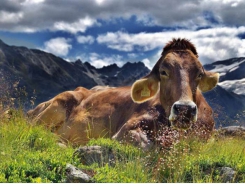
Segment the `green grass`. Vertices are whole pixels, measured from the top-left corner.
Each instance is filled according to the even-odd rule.
[[[230,167],[237,171],[237,174],[234,181],[240,182],[244,182],[245,170],[244,171],[245,163],[245,156],[244,152],[245,146],[245,140],[237,138],[230,138],[229,137],[216,139],[212,138],[207,143],[203,143],[195,141],[182,141],[180,144],[175,146],[172,150],[161,158],[166,161],[161,165],[159,167],[161,171],[159,176],[163,178],[162,182],[193,182],[197,183],[202,182],[222,182],[223,180],[220,174],[219,168],[224,167]]]
[[[71,163],[72,154],[74,150],[69,146],[65,151],[57,145],[57,137],[38,125],[34,127],[28,124],[21,110],[13,110],[11,118],[2,118],[0,122],[0,141],[1,145],[0,150],[0,182],[60,182],[64,177],[64,171],[66,163]]]
[[[147,182],[154,182],[154,181],[150,172],[147,172],[151,170],[147,168],[146,169],[145,160],[146,162],[145,157],[147,155],[138,148],[134,147],[131,145],[123,145],[119,143],[120,142],[114,140],[106,139],[101,138],[96,140],[92,139],[88,144],[89,145],[99,145],[105,148],[113,150],[115,157],[115,165],[114,167],[110,167],[106,163],[104,167],[96,168],[95,169],[97,174],[94,177],[97,182],[104,182],[102,183],[111,182],[115,183],[124,182],[144,183]]]
[[[123,145],[116,141],[108,139],[103,139],[91,140],[87,145],[99,145],[112,150],[116,156],[115,166],[110,166],[106,163],[101,165],[95,164],[88,166],[83,165],[79,163],[78,158],[73,158],[72,156],[76,148],[69,146],[66,148],[62,148],[57,145],[58,137],[40,126],[31,126],[27,121],[22,110],[12,110],[11,118],[0,114],[0,182],[61,182],[65,181],[65,167],[68,162],[80,168],[87,170],[93,170],[94,175],[93,177],[96,182],[136,182],[140,183],[157,182],[223,182],[219,172],[219,167],[230,167],[237,171],[234,182],[245,182],[245,140],[239,138],[219,137],[214,136],[207,142],[203,142],[196,140],[182,140],[171,148],[167,150],[156,149],[146,152],[130,145]]]

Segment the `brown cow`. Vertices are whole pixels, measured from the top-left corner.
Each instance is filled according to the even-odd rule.
[[[124,140],[128,141],[133,140],[135,144],[145,149],[149,148],[156,140],[157,137],[161,137],[164,143],[164,136],[174,129],[190,129],[186,132],[198,134],[202,137],[208,138],[214,127],[214,121],[211,107],[208,105],[201,92],[205,92],[210,90],[216,86],[219,78],[219,73],[206,72],[198,59],[198,55],[194,45],[186,39],[173,39],[163,49],[162,55],[149,74],[145,77],[137,81],[130,87],[123,87],[113,88],[107,87],[103,88],[99,87],[98,90],[90,90],[80,87],[73,91],[68,91],[60,94],[50,100],[39,105],[33,110],[29,111],[27,114],[33,117],[35,122],[44,124],[58,134],[64,140],[70,141],[74,144],[85,144],[90,138],[111,137],[117,140]]]

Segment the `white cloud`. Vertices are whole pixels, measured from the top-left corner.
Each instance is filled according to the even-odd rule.
[[[150,69],[152,69],[159,59],[161,57],[162,49],[158,49],[155,53],[156,54],[154,54],[148,58],[144,58],[141,60],[145,65],[146,66]]]
[[[134,53],[128,53],[127,55],[129,59],[133,59],[138,57],[138,54]]]
[[[124,65],[125,63],[124,59],[121,55],[109,54],[108,55],[106,54],[88,53],[87,54],[83,54],[75,58],[77,59],[81,59],[83,61],[88,61],[89,63],[97,68],[101,68],[101,67],[110,65],[115,63],[120,67]]]
[[[148,14],[144,14],[140,16],[135,17],[137,18],[135,19],[139,22],[145,24],[143,25],[153,26],[158,24],[156,20],[157,19],[155,19]]]
[[[95,0],[95,1],[98,5],[102,5],[103,4],[105,0]]]
[[[22,5],[33,4],[39,4],[45,2],[45,0],[25,0],[22,4]]]
[[[112,21],[117,18],[127,19],[135,15],[137,21],[145,25],[158,25],[170,27],[173,26],[183,26],[189,29],[192,29],[201,26],[213,26],[214,24],[212,20],[216,19],[219,25],[230,26],[234,25],[239,26],[244,25],[245,9],[245,1],[241,0],[201,0],[203,1],[191,0],[182,1],[176,0],[166,1],[158,0],[154,0],[154,2],[147,0],[120,1],[120,2],[113,0],[98,0],[68,1],[59,1],[59,4],[55,1],[35,0],[27,0],[23,1],[1,1],[0,11],[4,11],[17,14],[19,13],[23,15],[23,16],[20,22],[9,22],[6,24],[0,24],[0,30],[17,31],[24,31],[17,28],[26,27],[37,31],[48,30],[61,30],[73,33],[82,32],[86,31],[88,27],[95,26],[98,19],[106,21]],[[206,11],[212,19],[207,19],[204,15]]]
[[[1,16],[0,21],[0,23],[8,23],[6,24],[16,23],[20,21],[23,17],[23,13],[21,12],[16,13],[4,11],[0,11],[0,18]]]
[[[83,44],[88,43],[86,44],[90,44],[94,43],[94,39],[95,41],[94,37],[93,37],[89,35],[90,36],[77,36],[77,42]]]
[[[106,44],[107,46],[108,47],[116,50],[125,51],[127,52],[132,51],[138,46],[144,51],[148,51],[160,46],[161,45],[162,46],[165,42],[161,39],[165,36],[161,33],[147,33],[129,34],[124,32],[118,31],[120,32],[112,33],[111,32],[101,35],[100,34],[97,38],[97,42],[101,44]]]
[[[55,22],[53,28],[53,30],[65,31],[75,34],[79,32],[85,32],[88,27],[92,27],[93,25],[98,24],[96,20],[91,18],[87,16],[84,18],[82,18],[77,21],[72,23],[68,23],[63,21]]]
[[[209,63],[218,60],[226,59],[232,57],[239,57],[245,55],[245,40],[240,39],[236,36],[245,32],[245,27],[243,26],[237,28],[235,27],[227,28],[229,27],[224,27],[204,29],[198,31],[186,30],[169,31],[153,33],[146,33],[130,34],[123,32],[109,33],[97,36],[97,42],[101,44],[105,44],[109,48],[121,51],[126,51],[126,52],[135,50],[148,51],[161,48],[169,41],[173,38],[178,38],[178,37],[190,39],[194,43],[196,47],[200,57],[203,61],[203,63]]]
[[[152,68],[151,63],[151,61],[147,58],[143,59],[142,61],[145,65],[146,67],[151,68]]]
[[[221,2],[225,4],[229,4],[233,5],[233,3],[240,3],[242,1],[240,0],[224,0]],[[216,0],[216,1],[217,1],[218,0]]]
[[[72,47],[72,46],[70,43],[69,45],[70,39],[63,38],[61,37],[57,37],[45,42],[44,45],[44,49],[42,50],[46,50],[44,51],[49,52],[55,55],[62,56],[68,56],[66,55],[70,52],[69,51]]]

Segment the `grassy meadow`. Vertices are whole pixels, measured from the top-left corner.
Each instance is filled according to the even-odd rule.
[[[1,111],[0,120],[0,182],[65,182],[65,169],[67,162],[84,170],[89,170],[94,172],[93,179],[97,182],[198,182],[222,182],[223,180],[219,168],[224,166],[233,168],[236,172],[234,182],[245,182],[245,140],[239,138],[223,137],[218,137],[214,136],[206,143],[194,140],[182,140],[167,150],[154,149],[148,152],[144,152],[138,148],[128,145],[123,145],[116,141],[105,139],[91,140],[87,145],[100,145],[111,149],[117,153],[115,166],[110,166],[106,163],[101,165],[95,164],[88,166],[81,164],[78,159],[72,156],[76,149],[69,145],[65,148],[60,147],[57,143],[58,137],[40,126],[31,126],[25,116],[21,109],[11,109],[11,116]]]
[[[60,147],[57,143],[60,138],[41,126],[32,126],[28,121],[21,105],[24,100],[15,99],[10,97],[9,89],[19,94],[25,94],[23,90],[17,89],[15,85],[10,86],[5,82],[3,77],[0,77],[0,145],[0,182],[24,182],[41,183],[52,182],[66,182],[65,170],[67,162],[83,170],[93,174],[93,178],[95,182],[135,182],[139,183],[158,182],[223,182],[223,178],[219,171],[221,167],[232,167],[236,172],[233,182],[245,182],[245,140],[238,137],[226,137],[214,136],[206,142],[201,142],[197,140],[188,140],[184,138],[168,149],[163,149],[155,148],[147,152],[141,150],[130,145],[123,145],[116,141],[102,138],[95,140],[91,139],[88,145],[99,145],[112,150],[116,154],[114,167],[107,163],[99,164],[95,163],[89,166],[84,165],[80,163],[79,158],[72,156],[76,149],[69,144],[66,148]],[[17,108],[13,108],[14,102],[19,104]]]

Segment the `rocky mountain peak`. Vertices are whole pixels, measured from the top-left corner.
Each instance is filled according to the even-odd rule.
[[[0,38],[0,44],[4,44],[4,43]]]
[[[77,59],[74,63],[77,65],[82,65],[82,61],[79,59]]]
[[[123,65],[123,68],[130,68],[141,67],[145,67],[144,63],[139,61],[137,62],[128,62]]]

